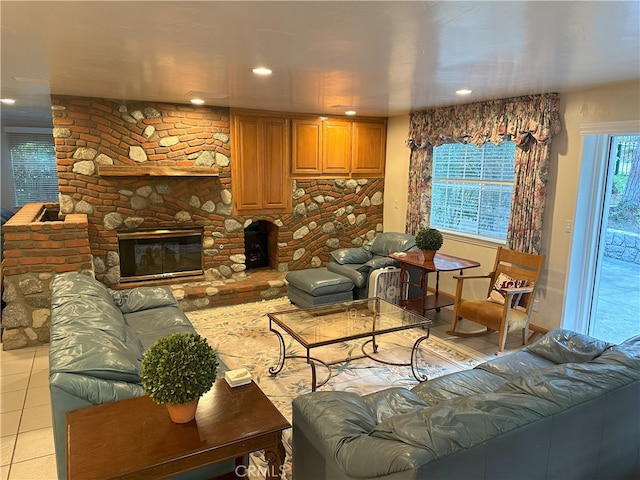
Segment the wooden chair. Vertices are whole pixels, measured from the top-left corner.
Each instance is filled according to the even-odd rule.
[[[499,332],[498,354],[503,351],[508,331],[522,329],[523,344],[526,343],[528,329],[534,293],[538,283],[544,259],[544,255],[537,255],[518,252],[499,247],[497,251],[494,268],[491,273],[484,275],[462,275],[454,276],[457,282],[451,329],[448,334],[459,336],[472,336],[483,335],[495,331]],[[462,298],[464,280],[487,278],[490,281],[486,299],[474,300],[466,300]],[[486,330],[471,333],[457,332],[456,328],[458,321],[463,318],[467,319],[485,326]],[[507,282],[502,282],[496,285],[499,279]]]

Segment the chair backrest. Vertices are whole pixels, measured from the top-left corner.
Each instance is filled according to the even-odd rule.
[[[518,280],[526,280],[528,286],[533,286],[533,292],[523,295],[518,305],[523,307],[528,311],[540,277],[545,256],[514,251],[502,247],[498,247],[496,255],[496,259],[493,271],[492,280],[489,286],[488,296],[490,295],[496,281],[501,273]]]

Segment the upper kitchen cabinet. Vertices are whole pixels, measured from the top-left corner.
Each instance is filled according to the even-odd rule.
[[[384,176],[384,166],[386,130],[386,120],[377,120],[355,121],[348,119],[313,117],[315,118],[292,118],[292,166],[291,171],[294,176],[309,176],[346,177],[352,175]]]
[[[291,212],[291,181],[289,177],[289,147],[290,141],[288,120],[286,118],[249,113],[231,112],[232,138],[232,180],[234,213],[240,214],[249,213],[274,213]]]
[[[352,137],[353,135],[352,147],[351,170],[353,174],[359,174],[375,176],[379,176],[384,175],[386,142],[386,121],[354,121],[352,124]]]

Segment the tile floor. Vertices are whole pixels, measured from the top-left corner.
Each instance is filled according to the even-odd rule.
[[[0,399],[1,453],[0,480],[56,480],[56,470],[49,390],[48,385],[48,346],[39,346],[10,351],[0,351],[0,376],[1,382]],[[451,310],[444,308],[440,313],[429,312],[428,316],[433,320],[432,334],[456,343],[460,343],[485,355],[493,355],[497,349],[497,334],[471,338],[451,337],[444,332],[450,328]],[[520,334],[510,334],[508,338],[505,353],[520,348]],[[479,325],[463,320],[459,326],[461,331],[478,329]]]
[[[2,480],[36,479],[41,480],[57,479],[56,470],[49,389],[48,384],[48,346],[41,346],[9,351],[0,351],[0,378],[1,384],[0,397],[1,461],[0,472]]]

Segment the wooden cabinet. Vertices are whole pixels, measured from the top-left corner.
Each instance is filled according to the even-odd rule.
[[[348,121],[295,118],[292,121],[292,173],[298,175],[313,175],[324,174],[345,175],[349,173],[351,162],[351,125]]]
[[[304,175],[306,174],[313,175],[322,173],[322,124],[319,120],[309,119],[292,119],[292,173]]]
[[[353,121],[349,119],[292,118],[292,164],[291,171],[294,176],[348,176],[352,174],[375,176],[384,176],[384,170],[386,134],[386,121],[380,120]]]
[[[291,181],[289,177],[289,124],[286,118],[245,114],[237,114],[231,113],[232,134],[232,180],[234,213],[274,213],[291,211]]]
[[[322,174],[331,174],[344,175],[350,173],[351,161],[351,125],[348,121],[332,120],[322,121],[323,127]]]
[[[380,175],[384,174],[386,152],[386,123],[369,121],[355,121],[352,123],[353,133],[351,167],[352,174],[363,174]]]

